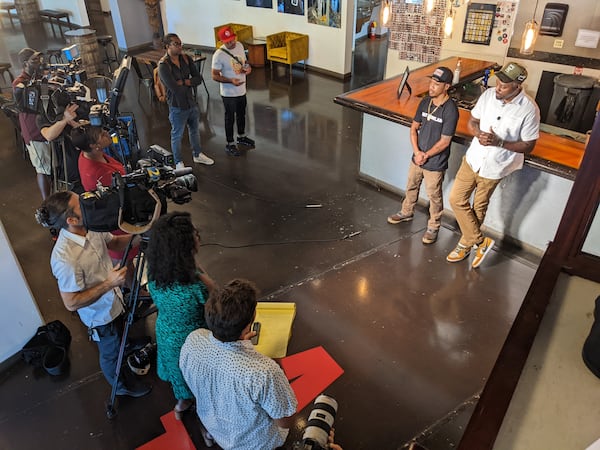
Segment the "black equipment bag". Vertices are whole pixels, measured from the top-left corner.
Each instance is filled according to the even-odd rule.
[[[82,211],[84,225],[90,230],[100,232],[110,232],[119,228],[119,222],[118,222],[120,203],[120,198],[119,193],[115,190],[108,190],[105,192],[99,193],[98,191],[90,192],[84,192],[79,198],[81,211]]]
[[[68,328],[58,319],[38,328],[35,334],[25,345],[21,351],[21,356],[25,362],[39,368],[44,367],[51,375],[60,375],[68,365],[68,359],[67,354],[71,341],[71,334]],[[56,357],[57,354],[61,356],[57,361]]]
[[[594,321],[588,336],[584,344],[582,352],[582,357],[585,364],[592,373],[600,379],[600,296],[595,300]]]

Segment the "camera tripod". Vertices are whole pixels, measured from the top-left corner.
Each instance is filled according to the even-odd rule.
[[[147,317],[157,311],[156,307],[153,305],[141,315],[136,315],[138,305],[141,300],[140,296],[140,292],[143,282],[145,263],[145,252],[149,239],[147,235],[141,235],[141,241],[139,247],[139,252],[136,258],[135,272],[129,294],[127,295],[125,303],[127,314],[121,339],[115,372],[115,376],[111,391],[110,397],[106,405],[106,414],[108,419],[112,419],[116,416],[117,412],[115,405],[115,401],[124,358],[128,335],[130,328],[134,321]],[[121,262],[121,268],[126,264],[127,257],[132,247],[133,239],[138,235],[132,235]]]

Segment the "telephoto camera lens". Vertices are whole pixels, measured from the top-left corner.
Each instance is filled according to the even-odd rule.
[[[327,448],[329,434],[334,422],[338,407],[338,404],[336,400],[326,395],[319,395],[315,400],[313,408],[309,416],[306,428],[302,440],[302,449],[307,450],[318,450]]]

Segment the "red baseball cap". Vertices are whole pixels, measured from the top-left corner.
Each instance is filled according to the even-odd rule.
[[[230,26],[225,26],[218,31],[218,35],[221,42],[226,43],[228,43],[236,39],[236,35],[233,31]]]

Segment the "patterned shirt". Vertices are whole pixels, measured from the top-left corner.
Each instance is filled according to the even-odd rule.
[[[271,359],[257,352],[249,340],[229,342],[222,342],[215,338],[209,330],[199,329],[189,335],[181,350],[180,357],[180,365],[184,378],[196,398],[196,407],[199,418],[218,444],[225,450],[270,450],[283,445],[289,431],[280,429],[273,420],[291,416],[296,412],[297,400],[282,369]]]

